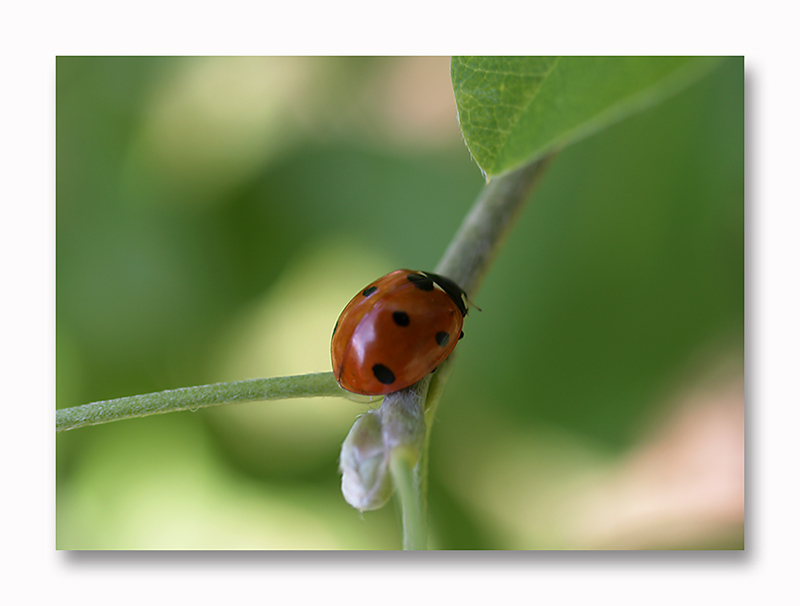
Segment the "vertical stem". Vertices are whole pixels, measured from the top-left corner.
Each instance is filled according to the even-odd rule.
[[[400,446],[391,453],[390,468],[396,491],[400,501],[402,513],[403,537],[403,550],[427,550],[427,532],[425,510],[422,503],[422,496],[420,490],[418,452],[408,452]]]
[[[386,395],[379,411],[382,423],[384,446],[388,452],[390,475],[401,504],[403,523],[404,549],[419,550],[427,549],[427,528],[424,502],[421,487],[421,456],[424,448],[427,430],[425,414],[425,403],[429,388],[431,374],[417,383],[405,389]]]
[[[531,191],[544,172],[553,156],[550,155],[491,181],[481,193],[439,262],[435,271],[453,280],[462,287],[469,296],[475,296],[486,273]],[[430,430],[437,406],[450,373],[453,357],[452,355],[433,373],[424,406],[426,427],[425,439],[417,469],[413,491],[409,489],[407,494],[413,494],[420,509],[423,528],[426,523]],[[411,505],[398,484],[403,509],[404,543],[407,549],[409,534],[408,523],[421,523],[407,518],[406,511]]]
[[[372,464],[375,457],[388,457],[388,472],[401,505],[405,549],[427,549],[427,476],[429,428],[451,366],[452,356],[433,373],[408,388],[387,394],[376,417],[380,427],[380,440],[376,441],[375,427],[356,422],[360,428],[369,430],[363,436],[359,431],[346,440],[341,457],[346,500],[361,510],[379,508],[384,502],[385,464],[376,468],[349,464],[366,460]],[[547,163],[544,159],[495,180],[487,186],[464,221],[435,271],[455,280],[470,296],[474,294],[524,202]],[[360,456],[364,444],[380,447],[369,451],[374,457]],[[362,495],[378,494],[379,499],[361,499]],[[371,473],[359,473],[362,467]],[[356,499],[348,499],[348,494],[355,495]]]

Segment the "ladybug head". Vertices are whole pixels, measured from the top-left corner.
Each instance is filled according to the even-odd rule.
[[[454,282],[448,278],[428,272],[423,273],[432,280],[436,286],[440,288],[449,295],[463,315],[461,316],[466,316],[469,308],[469,303],[466,293]]]

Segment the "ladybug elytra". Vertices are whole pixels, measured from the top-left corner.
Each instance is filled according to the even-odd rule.
[[[341,314],[334,328],[331,346],[333,372],[338,383],[346,390],[363,395],[379,395],[401,390],[415,383],[437,368],[450,354],[463,334],[462,329],[468,306],[466,293],[450,279],[432,273],[401,269],[388,274],[371,283],[351,300]]]

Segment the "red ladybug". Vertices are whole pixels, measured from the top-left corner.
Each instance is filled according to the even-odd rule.
[[[432,273],[402,269],[383,276],[369,285],[352,299],[343,311],[334,328],[331,346],[333,372],[340,386],[351,392],[367,395],[387,394],[410,386],[434,370],[448,357],[463,334],[462,325],[468,309],[467,298],[463,290],[447,278]]]

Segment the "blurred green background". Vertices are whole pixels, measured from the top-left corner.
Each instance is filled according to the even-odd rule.
[[[484,183],[460,137],[446,58],[58,58],[56,62],[56,369],[58,408],[127,395],[212,382],[330,370],[329,338],[338,314],[358,288],[394,268],[432,269]],[[429,497],[432,549],[742,548],[744,533],[744,59],[732,57],[701,81],[663,103],[564,150],[553,163],[473,301],[484,311],[470,315],[432,435]],[[339,447],[364,403],[327,399],[229,406],[114,423],[59,434],[56,439],[57,549],[399,549],[399,517],[395,505],[361,515],[343,502],[337,465]]]

